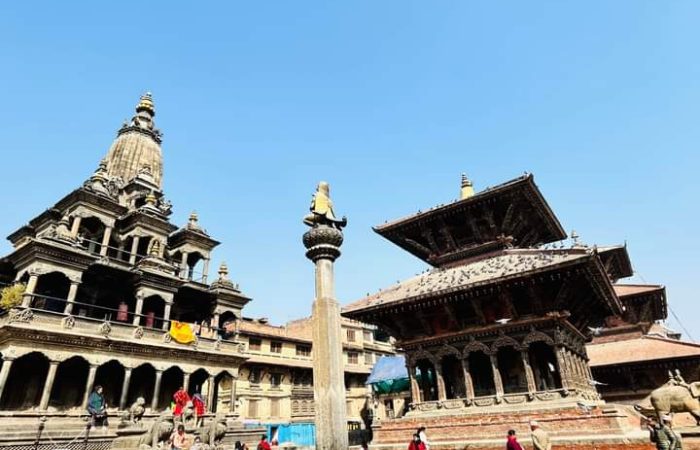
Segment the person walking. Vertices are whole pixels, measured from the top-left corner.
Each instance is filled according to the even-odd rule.
[[[533,445],[535,450],[551,450],[552,446],[551,441],[549,435],[545,431],[541,429],[538,422],[534,420],[530,422],[531,434]]]
[[[430,444],[427,437],[426,432],[426,428],[422,425],[417,431],[417,435],[418,435],[422,444],[424,444],[425,450],[430,450]]]
[[[103,389],[101,385],[96,385],[93,391],[88,398],[87,410],[90,415],[91,426],[95,426],[100,425],[104,428],[108,427],[107,408],[106,402],[103,393]]]
[[[411,442],[409,443],[408,450],[426,450],[426,446],[424,442],[422,442],[418,433],[415,433],[412,438]]]
[[[271,450],[271,448],[270,444],[267,440],[267,435],[263,434],[260,441],[257,446],[257,450]]]
[[[507,437],[506,450],[525,450],[522,446],[517,440],[516,434],[515,430],[512,429],[507,432]]]
[[[192,396],[192,402],[194,410],[195,416],[195,422],[196,426],[201,426],[203,423],[203,417],[206,411],[206,407],[204,399],[198,389],[198,391]]]

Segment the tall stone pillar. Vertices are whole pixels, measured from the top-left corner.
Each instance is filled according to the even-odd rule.
[[[446,390],[443,373],[438,360],[433,362],[435,369],[436,378],[437,384],[437,389],[438,401],[442,401],[446,400]]]
[[[132,368],[125,368],[125,372],[123,381],[122,388],[119,405],[119,410],[124,410],[126,406],[132,371]]]
[[[473,382],[469,368],[469,361],[468,356],[460,360],[462,365],[463,374],[465,386],[465,392],[467,401],[467,405],[471,404],[475,396],[474,391]]]
[[[230,394],[230,404],[229,406],[231,414],[236,412],[236,400],[237,402],[236,393],[236,385],[237,379],[236,377],[232,377],[231,383]]]
[[[172,300],[168,301],[166,300],[164,307],[164,312],[162,329],[166,331],[170,330],[170,317],[172,305]]]
[[[77,237],[82,218],[80,217],[82,216],[76,216],[73,218],[73,222],[70,231],[73,238]]]
[[[39,273],[30,271],[29,274],[30,275],[23,296],[22,307],[27,308],[31,306],[33,295],[37,285],[38,281]]]
[[[536,386],[535,379],[531,365],[529,359],[529,353],[527,349],[521,349],[521,357],[526,376],[527,386],[528,390],[528,394],[531,399],[533,398],[536,391]]]
[[[113,228],[111,227],[106,227],[101,244],[100,251],[100,255],[102,256],[106,256],[109,246],[111,236]]]
[[[90,395],[93,389],[95,380],[96,373],[98,366],[93,364],[91,364],[89,368],[88,378],[87,378],[85,390],[82,403],[81,404],[81,409],[85,410],[87,407]]]
[[[133,265],[136,263],[138,247],[139,246],[140,236],[134,236],[133,239],[132,244],[129,261],[129,264]]]
[[[144,301],[145,294],[141,291],[137,291],[136,296],[136,301],[132,324],[135,326],[139,326],[140,324]]]
[[[490,357],[494,384],[496,395],[497,402],[499,402],[504,394],[504,390],[502,380],[498,366],[498,363],[496,354],[491,354]]]
[[[72,312],[77,293],[80,283],[80,281],[76,280],[71,280],[69,291],[67,296],[66,303],[64,309],[64,314],[71,314]]]
[[[207,402],[207,408],[208,406],[210,412],[214,411],[214,403],[215,383],[216,381],[214,376],[210,375],[208,379]]]
[[[162,379],[163,371],[156,368],[156,374],[155,383],[151,405],[151,412],[155,412],[157,410],[158,406],[159,399]]]
[[[420,389],[418,382],[415,375],[415,367],[407,358],[406,363],[407,367],[409,376],[411,392],[411,402],[415,405],[421,402],[421,398]]]
[[[317,450],[348,450],[348,435],[347,426],[340,310],[339,302],[335,301],[333,263],[340,255],[340,247],[343,241],[342,229],[346,224],[346,220],[335,219],[330,198],[328,183],[320,182],[312,204],[311,213],[304,218],[304,222],[312,228],[303,235],[303,242],[307,250],[306,256],[315,263],[315,299],[312,309],[313,344],[314,348],[313,367],[315,415]]]
[[[0,370],[0,400],[2,400],[4,389],[8,379],[13,362],[15,358],[8,356],[3,356],[3,362],[2,367]]]
[[[189,391],[190,377],[191,374],[189,372],[185,372],[184,374],[183,383],[183,387],[185,391]]]
[[[58,365],[59,365],[59,361],[50,361],[49,369],[42,394],[39,407],[40,410],[43,411],[47,410],[49,404],[50,396],[54,383]]]

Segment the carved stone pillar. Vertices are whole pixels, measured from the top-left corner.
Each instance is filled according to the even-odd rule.
[[[113,228],[111,227],[106,227],[101,244],[100,251],[100,255],[102,256],[106,256],[107,254],[109,244]]]
[[[190,377],[191,374],[187,372],[184,373],[183,383],[183,387],[185,391],[189,391]]]
[[[567,392],[572,388],[567,371],[564,356],[564,351],[563,347],[555,347],[555,352],[557,364],[557,368],[561,382],[563,390]]]
[[[524,348],[521,352],[521,357],[526,376],[528,392],[528,394],[531,399],[534,398],[534,394],[537,390],[534,376],[532,368],[530,364],[528,350]]]
[[[163,372],[162,370],[156,369],[156,374],[155,383],[151,405],[151,411],[154,412],[157,410],[158,406],[162,378]]]
[[[170,326],[170,317],[172,304],[172,300],[170,301],[165,301],[164,312],[162,329],[166,331],[168,331]]]
[[[8,356],[3,356],[3,362],[2,367],[0,370],[0,401],[2,398],[5,386],[7,382],[12,365],[15,358]]]
[[[98,366],[91,364],[89,369],[83,400],[81,404],[81,409],[84,410],[87,408],[89,397],[93,389],[96,373]]]
[[[188,270],[187,263],[188,253],[183,251],[181,256],[180,271],[180,277],[183,278],[187,278],[188,274]]]
[[[137,254],[140,238],[139,236],[134,236],[133,239],[130,253],[129,264],[134,265],[136,262]]]
[[[203,270],[202,283],[206,284],[208,279],[208,273],[210,261],[208,257],[204,259],[203,266]]]
[[[418,382],[415,376],[415,366],[407,361],[407,367],[409,376],[411,392],[411,398],[413,404],[417,404],[421,402],[421,398],[420,389]]]
[[[82,218],[79,216],[74,216],[73,221],[70,232],[73,238],[77,237]]]
[[[208,407],[210,412],[215,411],[214,404],[215,382],[215,377],[211,374],[208,379],[207,403],[207,407]]]
[[[126,406],[127,401],[130,382],[132,372],[132,368],[125,368],[125,371],[120,398],[119,407],[120,410],[124,410]]]
[[[464,357],[466,358],[461,359],[464,381],[465,385],[465,391],[467,400],[467,404],[470,405],[474,398],[474,391],[473,382],[469,368],[469,362],[468,357]]]
[[[27,308],[31,306],[31,301],[37,285],[39,275],[35,272],[31,272],[25,289],[25,293],[23,295],[22,307]]]
[[[230,394],[230,404],[229,408],[231,413],[235,413],[236,411],[236,400],[237,402],[236,393],[236,389],[237,379],[236,377],[232,377],[231,383]]]
[[[491,354],[490,357],[494,384],[496,392],[497,401],[499,401],[504,394],[504,390],[498,366],[497,355],[495,354]]]
[[[64,309],[64,314],[71,314],[72,312],[77,293],[80,283],[80,281],[75,280],[71,280],[70,286]]]
[[[136,301],[134,313],[133,322],[132,322],[134,326],[138,326],[140,323],[144,300],[144,293],[139,290],[136,294]]]
[[[438,361],[433,362],[435,369],[437,385],[437,389],[438,401],[442,401],[446,400],[446,389],[442,369]]]
[[[50,361],[49,369],[47,375],[47,376],[41,398],[39,408],[41,411],[45,411],[48,407],[51,393],[55,379],[56,374],[59,361]]]

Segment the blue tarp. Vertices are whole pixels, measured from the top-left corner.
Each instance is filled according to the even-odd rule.
[[[408,378],[408,374],[405,363],[405,358],[402,354],[395,356],[382,356],[375,364],[370,375],[367,380],[366,384],[371,384],[386,381],[404,379]]]
[[[312,423],[293,423],[289,424],[268,425],[268,438],[270,441],[275,438],[272,433],[274,428],[276,428],[276,437],[279,444],[292,442],[299,447],[311,447],[315,446],[315,425]]]

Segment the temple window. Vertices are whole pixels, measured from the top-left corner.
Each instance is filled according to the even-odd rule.
[[[464,377],[461,361],[454,355],[445,355],[441,361],[441,369],[445,385],[446,397],[449,399],[454,399],[466,397]]]
[[[209,373],[205,369],[201,368],[191,374],[190,376],[188,393],[191,395],[198,393],[205,395],[205,399],[208,388]]]
[[[311,353],[311,346],[305,345],[297,345],[296,348],[296,356],[310,357]]]
[[[97,368],[94,386],[99,385],[103,387],[103,394],[109,408],[114,408],[118,407],[125,373],[125,370],[122,364],[115,360],[112,360],[101,365]]]
[[[138,397],[143,397],[148,405],[151,403],[155,385],[155,368],[150,364],[146,363],[139,366],[132,371],[126,404],[120,406],[124,408],[129,406],[135,402]]]
[[[248,346],[250,351],[260,351],[261,349],[262,343],[261,339],[255,338],[249,338],[249,344]]]
[[[493,377],[493,373],[489,356],[482,351],[470,352],[468,357],[469,369],[473,383],[475,396],[490,396],[496,394],[495,386]]]
[[[544,342],[535,342],[530,345],[528,350],[530,363],[533,370],[535,381],[536,390],[543,391],[554,389],[558,389],[562,388],[560,375],[557,369],[557,363],[556,356],[552,347]]]
[[[34,291],[34,297],[31,306],[38,309],[55,312],[63,312],[65,307],[66,301],[70,287],[70,281],[65,274],[58,272],[53,272],[41,275],[38,278],[36,287]]]
[[[83,219],[79,222],[78,235],[82,240],[82,244],[90,253],[99,254],[101,250],[102,241],[106,230],[106,227],[101,220],[95,217],[88,217]],[[74,218],[75,221],[78,218]]]
[[[278,388],[281,386],[282,380],[282,374],[280,373],[273,373],[271,374],[270,375],[270,383],[272,388]]]
[[[252,384],[259,384],[261,380],[261,370],[258,368],[251,368],[250,371],[249,378],[249,382]]]
[[[273,353],[278,353],[278,354],[282,353],[282,343],[277,341],[271,341],[270,346],[270,351]]]
[[[497,355],[498,367],[503,385],[504,393],[512,393],[527,392],[527,381],[521,355],[514,347],[502,347],[498,349]]]
[[[349,342],[355,342],[356,338],[356,335],[355,330],[349,329],[346,330],[347,340]]]
[[[348,352],[347,356],[348,358],[348,364],[358,364],[359,362],[359,356],[357,352]]]
[[[437,378],[434,366],[432,362],[426,359],[422,359],[416,362],[416,371],[415,375],[420,387],[421,401],[425,402],[430,401],[438,400],[437,387]]]
[[[163,372],[161,382],[161,386],[157,403],[157,407],[164,407],[169,404],[174,392],[175,392],[181,387],[183,387],[184,381],[184,373],[178,366],[173,366]]]

